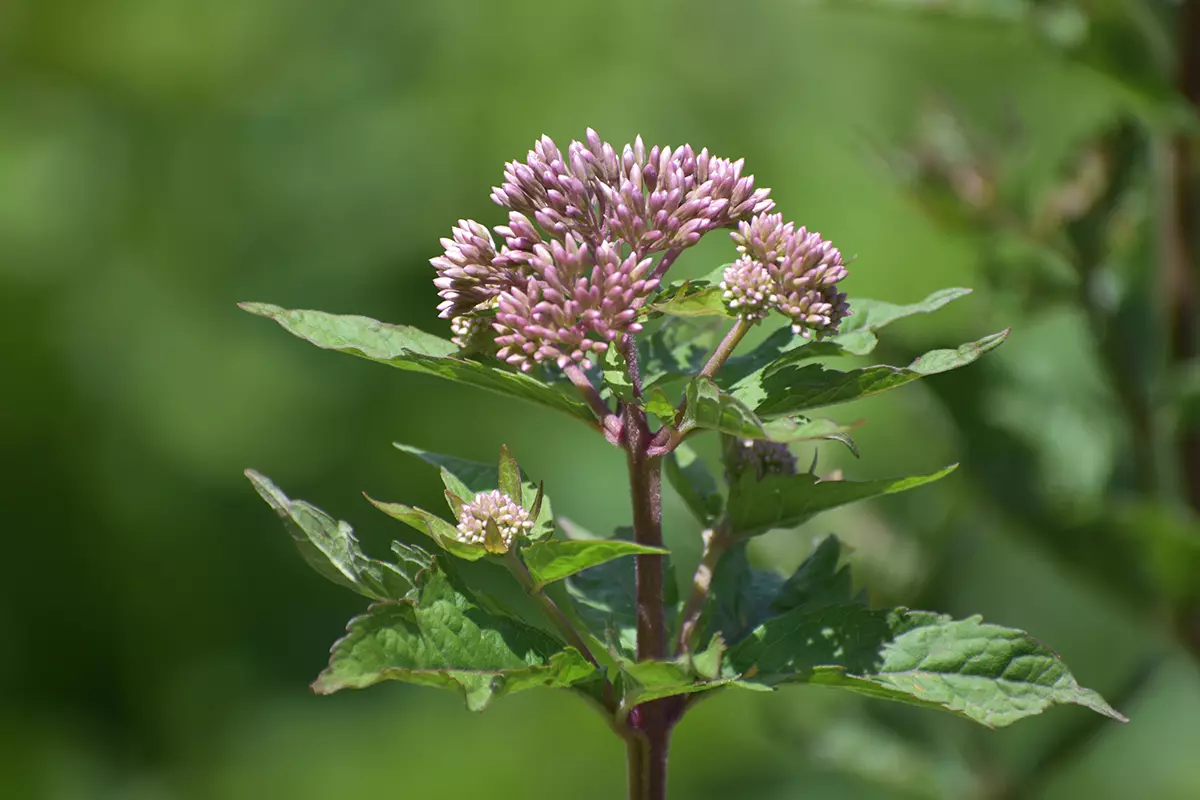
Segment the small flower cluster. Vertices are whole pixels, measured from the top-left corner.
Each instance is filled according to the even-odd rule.
[[[494,229],[503,242],[499,248],[485,225],[463,219],[443,243],[444,254],[430,261],[437,271],[441,317],[451,319],[456,344],[477,343],[482,327],[474,321],[483,310],[496,315],[489,322],[499,349],[497,356],[525,370],[546,359],[560,366],[591,363],[621,334],[638,332],[637,312],[662,279],[652,256],[691,247],[708,231],[731,226],[774,208],[767,189],[754,189],[754,177],[742,174],[743,162],[719,158],[687,146],[646,148],[640,137],[619,153],[589,128],[585,142],[572,141],[565,155],[549,137],[541,138],[523,161],[506,164],[503,184],[493,189],[492,200],[509,210],[508,224]],[[675,257],[659,256],[664,269]]]
[[[807,337],[814,333],[819,336],[836,330],[841,320],[850,313],[845,294],[838,291],[837,283],[848,274],[840,252],[817,233],[784,221],[780,214],[763,214],[742,222],[731,235],[742,257],[725,270],[721,284],[724,300],[729,308],[745,318],[754,321],[763,319],[773,307],[790,318],[794,333]]]
[[[749,440],[739,440],[733,444],[732,458],[728,465],[732,475],[740,475],[750,472],[754,473],[757,480],[762,480],[765,476],[774,474],[785,475],[794,475],[797,471],[797,460],[786,444],[767,441]]]
[[[527,535],[534,524],[527,510],[515,502],[507,495],[497,490],[478,493],[471,502],[463,505],[457,527],[459,540],[467,544],[481,545],[485,543],[487,529],[489,522],[494,522],[506,549],[511,548],[516,537]]]

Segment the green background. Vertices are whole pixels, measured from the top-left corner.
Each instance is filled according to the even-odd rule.
[[[459,217],[502,223],[488,191],[543,132],[564,144],[592,125],[610,142],[690,143],[745,161],[784,212],[856,256],[846,287],[850,294],[910,303],[945,285],[978,289],[936,316],[897,323],[880,352],[896,363],[1012,325],[1012,339],[989,358],[1039,391],[993,398],[995,417],[1035,419],[1045,480],[1075,498],[1101,495],[1119,456],[1081,322],[1070,310],[1034,309],[986,286],[978,241],[940,227],[905,196],[880,152],[904,140],[932,98],[947,98],[987,128],[1021,117],[1031,185],[1045,180],[1069,148],[1125,102],[1107,79],[1056,56],[1023,27],[774,2],[324,2],[320,0],[9,0],[0,23],[0,529],[0,796],[18,798],[617,798],[624,788],[623,749],[597,716],[566,693],[528,692],[472,716],[453,695],[399,685],[316,698],[306,688],[361,599],[310,573],[240,472],[250,466],[355,526],[369,549],[383,553],[397,523],[371,510],[358,493],[438,508],[437,475],[390,445],[393,441],[487,461],[507,442],[530,474],[544,478],[558,512],[596,531],[627,522],[621,454],[566,418],[495,396],[319,351],[236,309],[236,301],[257,300],[405,322],[445,335],[427,262]],[[999,732],[810,687],[770,695],[726,694],[700,704],[675,733],[671,783],[678,798],[977,797],[1090,712],[1068,707]],[[1163,646],[1160,632],[1038,554],[962,473],[909,495],[826,515],[799,531],[765,537],[759,558],[794,568],[817,536],[835,530],[857,549],[850,559],[877,603],[917,602],[1026,629],[1060,651],[1082,683],[1108,693],[1140,657]],[[1042,788],[1042,797],[1200,797],[1200,675],[1192,662],[1172,656],[1127,712],[1133,723],[1102,725],[1092,746]],[[964,458],[973,430],[957,425],[935,382],[970,381],[973,367],[843,409],[840,418],[870,420],[857,437],[864,458],[842,465],[854,479],[924,472]],[[703,274],[728,259],[733,246],[719,233],[681,258],[677,273]],[[668,539],[685,563],[696,558],[697,530],[673,497],[667,507]]]

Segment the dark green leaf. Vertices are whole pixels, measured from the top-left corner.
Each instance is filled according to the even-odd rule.
[[[626,556],[642,554],[668,554],[667,550],[637,544],[633,542],[616,540],[576,541],[548,540],[521,550],[521,556],[538,587],[566,578],[588,568]]]
[[[983,623],[979,616],[960,621],[928,612],[872,611],[860,605],[835,605],[816,609],[801,608],[767,621],[730,651],[726,669],[747,680],[770,686],[792,681],[838,686],[874,696],[948,710],[992,727],[1004,726],[1058,704],[1079,704],[1118,720],[1125,720],[1096,693],[1080,686],[1056,654],[1022,631]]]
[[[680,496],[696,518],[705,526],[710,526],[719,518],[723,511],[724,502],[714,478],[704,463],[692,449],[685,444],[681,444],[675,451],[669,454],[665,462],[665,472],[669,482]]]
[[[663,320],[655,330],[649,331],[639,337],[639,357],[643,390],[648,393],[654,388],[673,381],[690,378],[698,373],[706,362],[709,354],[721,339],[728,324],[725,319],[709,318],[670,318]]]
[[[554,409],[595,425],[595,417],[587,405],[555,387],[523,373],[511,371],[498,364],[491,365],[451,356],[459,350],[452,343],[410,327],[386,324],[365,317],[336,315],[317,311],[283,309],[273,305],[258,303],[244,303],[240,306],[250,313],[273,319],[291,333],[322,348],[348,353],[391,366],[476,386]]]
[[[394,599],[404,597],[413,588],[413,574],[428,565],[428,555],[418,549],[397,545],[406,564],[396,565],[370,558],[363,553],[350,525],[335,519],[309,503],[288,498],[270,479],[252,470],[247,470],[246,474],[260,495],[277,512],[306,562],[326,578],[372,599]]]
[[[797,608],[813,609],[829,605],[854,603],[851,574],[848,566],[839,567],[841,546],[837,536],[827,536],[787,581],[779,589],[770,604],[772,614],[782,614]]]
[[[965,366],[1001,344],[1008,335],[1007,330],[952,350],[936,350],[919,357],[906,368],[875,366],[842,372],[817,364],[786,363],[781,366],[769,365],[743,378],[730,389],[731,394],[761,417],[787,416],[812,409],[846,402],[886,391],[924,377]]]
[[[755,569],[750,565],[746,540],[734,543],[718,562],[711,583],[707,608],[707,632],[717,634],[730,644],[736,644],[771,615],[771,606],[784,582],[784,578],[775,572]]]
[[[419,598],[375,604],[367,613],[351,621],[347,635],[333,646],[329,665],[312,686],[322,695],[346,688],[363,688],[387,679],[458,690],[471,710],[483,710],[497,697],[534,687],[568,687],[591,677],[595,669],[577,650],[563,647],[545,633],[508,618],[492,616],[455,588],[443,573],[433,571],[421,585]]]
[[[774,528],[788,528],[798,526],[820,512],[863,499],[906,491],[940,479],[954,470],[957,465],[952,465],[932,474],[861,482],[822,480],[808,473],[793,475],[766,475],[759,481],[751,472],[740,476],[730,491],[729,514],[733,533],[738,536],[752,536]]]

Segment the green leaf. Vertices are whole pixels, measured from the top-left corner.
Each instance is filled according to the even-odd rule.
[[[459,558],[469,561],[477,561],[489,553],[484,547],[459,541],[456,527],[438,516],[424,510],[396,503],[382,502],[366,496],[370,503],[389,516],[402,522],[432,538],[439,547]]]
[[[407,563],[404,567],[370,558],[364,554],[349,524],[335,519],[309,503],[288,498],[270,479],[252,470],[247,470],[245,474],[262,497],[279,515],[304,560],[319,573],[333,582],[373,599],[395,599],[405,597],[413,587],[413,576],[429,564],[429,555],[420,550],[396,544],[397,551]]]
[[[653,302],[646,307],[648,312],[678,317],[734,317],[722,299],[723,291],[718,284],[722,280],[724,269],[729,265],[724,265],[703,279],[689,279],[669,285],[662,290]]]
[[[501,487],[501,475],[497,466],[430,452],[403,443],[394,443],[394,447],[419,458],[425,462],[440,468],[443,482],[447,489],[469,502],[477,493]],[[535,524],[529,533],[529,539],[538,540],[551,536],[554,529],[554,517],[550,499],[542,494],[542,501],[538,513],[533,514],[535,502],[541,489],[522,470],[521,503],[533,516]]]
[[[855,355],[866,355],[873,351],[878,342],[875,332],[896,320],[917,314],[931,313],[943,307],[954,300],[971,293],[969,288],[950,288],[934,292],[922,301],[913,304],[899,305],[871,299],[858,299],[851,302],[852,314],[841,323],[838,334],[828,340],[837,344],[846,352]]]
[[[482,710],[500,696],[535,687],[565,688],[591,678],[595,668],[574,648],[564,648],[549,635],[512,619],[491,615],[453,587],[446,575],[435,571],[425,579],[418,598],[375,604],[366,614],[351,620],[347,635],[332,648],[330,663],[313,684],[314,691],[325,694],[348,688],[363,688],[387,679],[451,689],[462,694],[470,710]]]
[[[583,570],[621,557],[642,554],[668,554],[668,550],[618,540],[572,541],[548,540],[521,550],[521,557],[529,570],[538,588],[575,574]]]
[[[638,337],[640,369],[644,392],[648,394],[655,388],[673,381],[690,378],[699,372],[705,364],[710,353],[721,339],[728,324],[724,319],[710,318],[684,318],[672,317],[662,321],[656,329],[650,330]]]
[[[753,536],[773,528],[791,528],[801,524],[820,512],[863,499],[902,492],[936,481],[953,471],[958,465],[952,465],[934,473],[909,477],[858,482],[822,480],[809,473],[793,475],[766,475],[760,481],[751,472],[740,476],[731,488],[729,502],[729,514],[732,531],[737,536]]]
[[[792,681],[847,688],[868,695],[947,710],[992,727],[1005,726],[1057,704],[1078,704],[1121,721],[1126,720],[1095,692],[1081,687],[1055,653],[1022,631],[983,623],[979,616],[957,621],[941,615],[899,609],[892,612],[872,611],[860,605],[835,605],[816,609],[800,608],[766,622],[729,651],[726,670],[747,680],[769,686]]]
[[[662,424],[667,425],[673,424],[677,411],[676,407],[670,401],[661,387],[654,387],[647,394],[644,404],[644,409],[658,419]]]
[[[696,518],[705,526],[711,526],[723,513],[724,501],[715,479],[704,463],[691,447],[682,443],[666,458],[664,471],[669,482],[682,499]]]
[[[519,505],[523,505],[522,488],[522,479],[520,467],[506,445],[502,445],[498,466],[498,487],[501,492],[511,498]]]
[[[626,403],[634,402],[634,388],[628,374],[628,364],[616,347],[609,347],[600,358],[600,368],[605,387],[607,387],[612,396]]]
[[[762,422],[748,406],[733,396],[724,392],[709,378],[698,376],[689,383],[685,392],[686,406],[681,429],[701,428],[718,431],[743,438],[762,439],[767,438]]]
[[[837,537],[832,535],[825,538],[793,574],[779,588],[770,603],[771,613],[782,614],[797,608],[813,609],[829,605],[854,603],[852,579],[848,565],[839,566],[841,555],[841,544]]]
[[[751,631],[772,615],[771,606],[784,582],[784,578],[776,572],[752,568],[749,562],[747,540],[733,543],[717,564],[710,587],[707,609],[706,629],[709,635],[718,635],[731,645],[739,642]]]
[[[730,393],[762,418],[791,415],[807,410],[851,401],[895,388],[926,376],[948,371],[970,364],[982,355],[1000,345],[1009,336],[1006,330],[952,350],[935,350],[920,356],[906,368],[875,366],[842,372],[817,364],[778,363],[769,365],[743,378],[730,388]]]
[[[263,303],[241,303],[240,307],[252,314],[272,319],[294,335],[324,349],[344,352],[401,369],[440,377],[451,381],[468,384],[550,408],[595,425],[595,416],[586,404],[554,386],[522,373],[511,371],[497,364],[491,365],[452,356],[459,349],[450,342],[407,326],[391,325],[361,316],[348,316],[308,310],[289,310]]]

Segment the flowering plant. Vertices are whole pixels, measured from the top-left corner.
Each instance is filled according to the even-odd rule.
[[[838,288],[848,269],[840,251],[815,232],[785,221],[764,189],[735,162],[687,147],[646,147],[640,138],[619,152],[592,132],[563,151],[544,136],[522,162],[511,162],[491,198],[509,213],[494,235],[480,222],[461,220],[431,265],[452,340],[374,320],[251,303],[242,306],[320,347],[500,392],[568,414],[593,428],[626,455],[632,507],[632,532],[600,538],[556,517],[543,484],[527,477],[506,447],[494,467],[400,446],[440,470],[451,518],[401,504],[371,500],[380,510],[429,537],[429,549],[396,542],[394,562],[366,556],[348,525],[286,495],[263,475],[247,472],[257,490],[280,515],[305,559],[322,574],[374,601],[333,647],[330,664],[313,685],[321,694],[393,679],[457,690],[476,711],[505,694],[540,686],[570,690],[595,706],[628,746],[631,798],[664,797],[670,732],[693,703],[714,691],[769,691],[788,683],[811,683],[952,712],[990,726],[1003,726],[1055,704],[1074,703],[1123,720],[1098,694],[1079,685],[1054,652],[1019,630],[922,611],[871,608],[854,592],[832,535],[790,577],[751,566],[746,545],[766,530],[794,528],[825,509],[921,486],[952,472],[856,482],[800,470],[790,447],[803,442],[856,449],[848,427],[811,413],[971,363],[1004,341],[1006,330],[951,350],[935,350],[902,367],[829,368],[821,357],[870,354],[883,327],[902,317],[936,310],[968,291],[950,288],[909,306],[848,297]],[[704,551],[685,592],[676,591],[674,566],[662,544],[661,486],[663,473],[701,525]],[[666,282],[668,270],[684,251],[717,229],[728,229],[739,255],[706,279]],[[706,431],[720,436],[721,469],[715,475],[687,442]],[[745,353],[733,355],[747,333],[775,312],[788,322]],[[497,580],[516,582],[522,593],[487,593]]]

